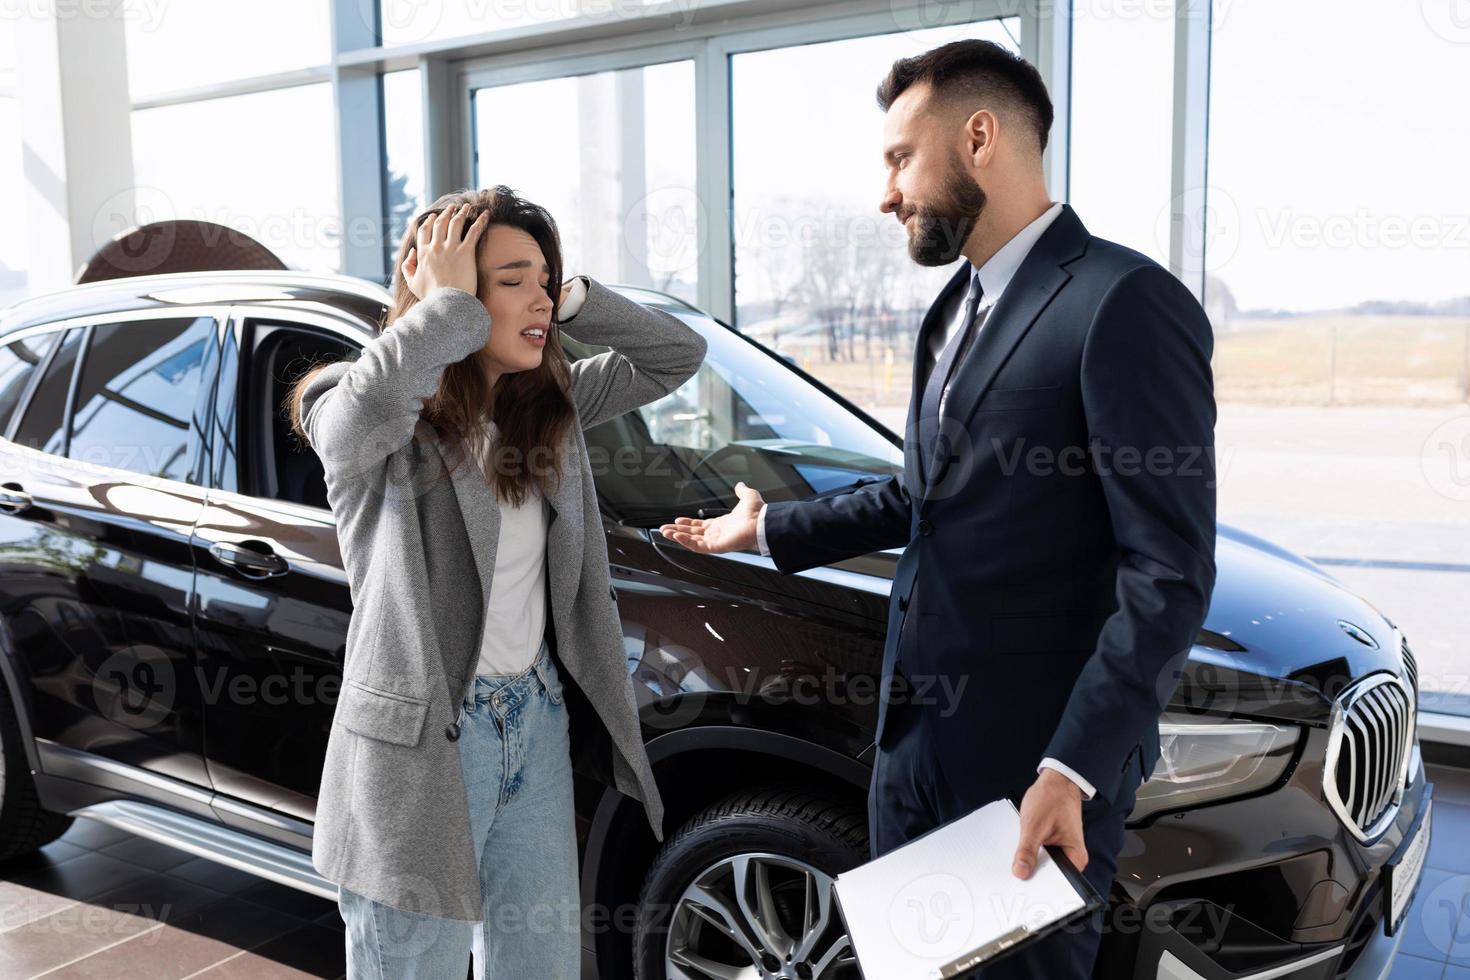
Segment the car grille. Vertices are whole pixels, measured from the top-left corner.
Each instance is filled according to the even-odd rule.
[[[1388,673],[1374,673],[1350,685],[1334,703],[1324,774],[1324,791],[1329,804],[1357,839],[1366,841],[1377,836],[1390,824],[1402,800],[1414,738],[1416,712],[1411,690],[1399,677]]]
[[[1418,679],[1418,669],[1416,659],[1410,648],[1406,638],[1401,637],[1401,651],[1404,669],[1411,689],[1415,696],[1414,700],[1417,705],[1417,693],[1419,688]]]

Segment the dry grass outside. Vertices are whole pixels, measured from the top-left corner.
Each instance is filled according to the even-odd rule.
[[[1236,329],[1217,334],[1214,367],[1218,397],[1229,400],[1301,404],[1425,405],[1460,402],[1470,394],[1470,318],[1387,316],[1323,317],[1270,321],[1236,321]]]
[[[1380,316],[1323,316],[1273,320],[1235,320],[1230,329],[1217,333],[1213,365],[1217,401],[1282,405],[1366,405],[1425,406],[1455,404],[1470,400],[1470,317]],[[819,344],[781,345],[802,367],[867,410],[904,409],[908,404],[912,379],[912,342],[900,350],[874,345],[875,356],[854,362],[824,360]]]

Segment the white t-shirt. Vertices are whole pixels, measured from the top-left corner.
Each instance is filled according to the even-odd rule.
[[[518,507],[511,501],[499,497],[500,533],[476,674],[510,674],[522,672],[532,663],[542,643],[546,624],[546,546],[549,512],[545,499],[536,485],[532,483],[524,505]],[[472,451],[483,461],[494,432],[494,422],[488,422],[480,440],[471,442]]]

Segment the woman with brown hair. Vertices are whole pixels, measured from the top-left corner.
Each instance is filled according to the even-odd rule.
[[[546,211],[500,187],[444,195],[416,219],[399,246],[387,322],[357,359],[314,367],[292,387],[292,425],[321,457],[353,599],[343,674],[319,792],[312,857],[315,869],[339,885],[350,977],[463,977],[473,950],[478,978],[576,978],[580,972],[580,916],[570,732],[590,733],[589,765],[604,782],[643,802],[655,838],[662,840],[662,805],[644,748],[612,590],[600,514],[582,430],[669,394],[696,373],[707,342],[680,319],[631,301],[584,275],[564,286],[557,226]],[[611,350],[570,363],[560,345],[561,327]]]

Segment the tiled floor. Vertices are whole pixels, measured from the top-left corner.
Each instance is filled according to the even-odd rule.
[[[6,867],[0,878],[0,975],[4,979],[98,977],[110,980],[180,978],[271,980],[292,977],[342,977],[345,971],[343,924],[334,903],[81,819],[66,835],[33,859]],[[1470,980],[1470,772],[1430,767],[1436,790],[1433,842],[1392,980]]]
[[[29,861],[7,865],[0,886],[0,976],[8,980],[33,977],[161,980],[167,978],[271,980],[292,977],[339,977],[345,974],[343,926],[336,904],[87,820],[77,820],[67,834]]]
[[[1470,773],[1431,766],[1429,771],[1436,799],[1433,815],[1432,840],[1425,871],[1406,922],[1406,931],[1390,980],[1470,980]]]

